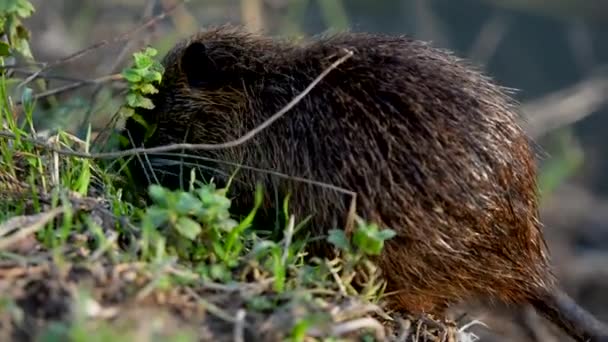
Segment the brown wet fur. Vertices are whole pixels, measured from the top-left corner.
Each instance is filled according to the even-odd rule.
[[[262,168],[336,185],[357,192],[357,215],[395,230],[399,234],[388,242],[377,262],[384,271],[390,291],[399,291],[389,302],[394,308],[416,313],[441,314],[449,305],[477,297],[519,305],[530,303],[580,342],[594,336],[598,342],[607,330],[592,317],[565,305],[549,265],[548,253],[539,222],[535,160],[530,141],[518,124],[517,107],[504,90],[452,54],[408,37],[350,33],[319,37],[311,41],[298,43],[268,38],[227,26],[203,31],[178,44],[164,59],[166,71],[159,93],[153,99],[156,109],[141,113],[146,120],[157,125],[156,133],[144,145],[149,147],[170,143],[220,143],[238,138],[259,125],[304,90],[315,77],[350,50],[355,54],[333,71],[287,114],[245,144],[230,149],[190,152],[206,157]],[[273,217],[274,193],[281,199],[290,192],[290,209],[299,220],[313,214],[308,230],[316,237],[344,224],[350,198],[342,193],[241,168],[231,186],[235,211],[250,209],[255,182],[264,183],[267,196],[266,214]],[[233,166],[210,162],[200,163],[219,172],[205,172],[221,184],[234,170]],[[142,129],[131,119],[126,126],[138,146],[142,141]],[[163,179],[162,184],[177,186],[177,178]],[[324,252],[322,245],[314,253]]]

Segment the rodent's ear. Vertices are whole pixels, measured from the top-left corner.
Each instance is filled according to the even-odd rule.
[[[205,79],[209,78],[211,71],[213,70],[212,65],[213,61],[209,58],[205,44],[198,42],[192,42],[185,50],[182,56],[181,63],[181,70],[186,75],[189,85],[194,87],[206,84]]]

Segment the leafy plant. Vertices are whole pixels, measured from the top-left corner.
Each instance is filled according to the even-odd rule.
[[[216,189],[214,184],[208,184],[191,191],[184,191],[180,190],[172,191],[157,185],[150,186],[149,193],[154,204],[147,208],[143,217],[144,230],[153,231],[162,231],[166,239],[167,249],[170,253],[174,253],[182,258],[196,263],[201,273],[215,279],[225,279],[229,270],[237,266],[244,251],[246,238],[244,232],[251,224],[256,211],[261,203],[262,197],[261,188],[255,194],[255,206],[249,215],[239,222],[230,217],[229,209],[231,202],[225,195],[225,189]]]
[[[4,0],[0,2],[0,37],[3,39],[0,42],[0,57],[6,57],[12,55],[11,50],[18,52],[27,58],[33,58],[29,45],[30,32],[22,25],[22,20],[31,16],[34,11],[33,5],[27,0]]]
[[[366,255],[376,255],[380,254],[386,240],[390,239],[397,234],[391,229],[386,229],[380,230],[377,224],[367,223],[360,218],[356,218],[357,227],[353,235],[352,242],[348,240],[343,230],[332,229],[329,233],[328,241],[341,250],[355,255],[358,257],[362,257]]]
[[[128,92],[126,96],[126,105],[121,108],[121,114],[125,117],[131,117],[146,128],[146,138],[153,133],[155,127],[147,123],[141,116],[136,113],[136,108],[153,109],[155,104],[146,96],[158,93],[156,86],[161,83],[164,71],[164,67],[157,61],[154,58],[158,53],[156,49],[149,47],[140,52],[133,53],[134,62],[132,66],[123,70],[122,75],[128,83]]]

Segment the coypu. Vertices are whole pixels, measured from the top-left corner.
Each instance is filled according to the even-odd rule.
[[[267,120],[306,88],[320,74],[349,50],[355,54],[326,76],[316,87],[285,115],[245,143],[231,148],[189,152],[193,155],[262,168],[339,186],[357,193],[357,216],[395,230],[398,235],[388,241],[376,262],[384,272],[390,290],[400,291],[389,298],[391,307],[414,313],[440,314],[449,306],[467,299],[486,298],[514,305],[530,304],[576,340],[608,340],[608,329],[561,291],[552,272],[539,218],[535,160],[530,140],[517,123],[517,107],[506,91],[453,54],[408,37],[357,33],[340,33],[299,44],[246,32],[228,25],[200,32],[176,45],[164,58],[165,74],[158,93],[151,96],[156,108],[139,113],[148,122],[157,126],[153,134],[144,141],[144,128],[134,120],[128,119],[125,129],[134,145],[150,147],[173,143],[216,144],[237,139]],[[252,207],[251,191],[258,181],[281,197],[290,194],[290,210],[300,219],[312,214],[309,225],[313,235],[322,235],[329,229],[344,225],[350,198],[334,190],[243,168],[230,185],[235,210]],[[234,170],[234,166],[208,160],[198,162],[208,175],[221,184]],[[159,154],[148,156],[159,169],[171,170],[168,157]],[[180,177],[169,175],[160,182],[169,187],[180,186]],[[273,201],[270,193],[263,207],[269,215]]]

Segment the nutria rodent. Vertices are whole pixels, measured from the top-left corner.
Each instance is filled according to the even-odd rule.
[[[355,54],[325,77],[298,105],[248,142],[233,148],[192,152],[200,156],[262,168],[339,186],[357,192],[357,215],[395,230],[398,236],[388,241],[377,263],[383,270],[390,290],[402,291],[390,299],[393,307],[416,313],[441,313],[448,305],[472,298],[487,298],[513,304],[531,304],[542,314],[579,341],[608,339],[608,330],[560,290],[550,268],[547,249],[539,223],[535,160],[530,141],[517,123],[517,109],[510,97],[490,80],[449,53],[408,37],[350,33],[337,34],[298,44],[268,38],[229,27],[217,27],[197,34],[175,46],[162,61],[166,69],[159,93],[152,97],[156,109],[139,113],[157,128],[144,145],[148,147],[171,143],[221,143],[241,137],[275,113],[307,87],[311,81],[349,49]],[[300,220],[311,214],[310,227],[318,236],[332,228],[344,226],[349,197],[326,188],[242,169],[231,184],[234,208],[250,208],[254,183],[263,182],[268,193],[267,210],[274,202],[273,194],[290,195],[290,209]],[[199,162],[215,180],[221,182],[235,171],[233,166],[211,162]],[[131,119],[125,127],[138,147],[143,141],[143,128]],[[166,164],[167,156],[150,156],[156,165]],[[165,185],[176,186],[176,176],[160,180]]]

